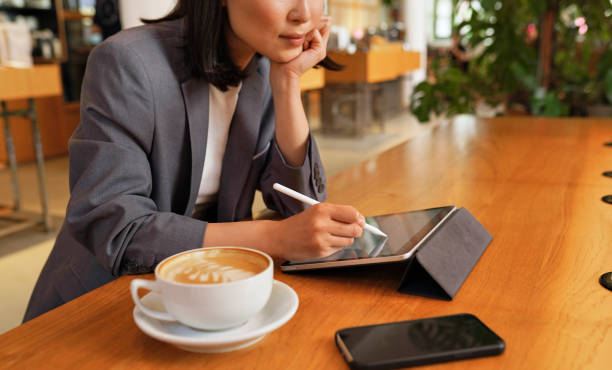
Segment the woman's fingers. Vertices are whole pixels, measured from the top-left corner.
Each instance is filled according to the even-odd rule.
[[[341,205],[335,205],[329,204],[327,211],[330,216],[333,220],[342,222],[347,223],[360,223],[361,221],[365,221],[364,218],[358,210],[351,206]]]
[[[317,29],[315,29],[312,31],[313,35],[312,40],[311,38],[310,43],[312,47],[312,49],[317,49],[321,48],[322,43],[322,39],[320,31]]]
[[[326,27],[330,27],[330,26],[332,22],[332,17],[328,15],[323,15],[320,20],[319,26],[317,28],[321,30]]]
[[[336,250],[342,248],[349,246],[354,243],[354,238],[343,237],[331,235],[329,237],[329,241],[330,245],[334,246]],[[335,252],[334,250],[332,253]]]
[[[284,63],[285,69],[293,74],[301,75],[316,65],[326,57],[326,49],[331,27],[331,17],[327,16],[322,16],[319,24],[312,30],[305,35],[305,39],[302,48],[302,52],[291,61]]]
[[[319,203],[298,214],[281,221],[279,235],[280,244],[285,246],[284,258],[291,260],[318,258],[330,255],[341,249],[354,243],[355,239],[361,237],[363,232],[364,218],[354,207],[327,203]]]
[[[329,37],[331,26],[332,21],[330,16],[322,16],[320,25],[318,28],[319,31],[322,36],[322,38],[325,42],[325,44],[326,44]]]
[[[349,237],[361,237],[363,226],[365,226],[365,219],[353,206],[339,205],[328,203],[320,203],[312,207],[314,217],[312,217],[314,229],[338,236]]]
[[[326,230],[332,235],[340,237],[349,238],[361,237],[363,230],[361,227],[354,223],[346,223],[334,221],[332,220]]]
[[[310,48],[311,42],[313,38],[313,31],[308,32],[305,36],[305,42],[304,40],[303,50],[307,50]]]
[[[325,49],[321,50],[321,37],[319,32],[316,28],[307,35],[307,36],[305,41],[303,45],[303,51],[299,58],[301,58],[302,73],[311,68],[325,57],[321,57],[321,53],[325,53]]]
[[[328,40],[331,27],[331,16],[322,16],[319,26],[308,33],[305,38],[305,46],[304,50],[308,49],[308,46],[314,46],[315,42],[318,45],[326,45]]]

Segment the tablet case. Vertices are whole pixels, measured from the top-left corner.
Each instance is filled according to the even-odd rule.
[[[452,300],[475,265],[493,238],[491,234],[473,217],[467,209],[461,208],[449,216],[445,222],[426,240],[409,262],[402,279],[398,291],[402,293],[447,300]]]

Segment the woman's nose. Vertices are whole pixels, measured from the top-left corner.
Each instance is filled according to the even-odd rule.
[[[288,20],[294,23],[304,23],[310,20],[311,15],[310,12],[310,4],[309,4],[311,0],[296,0],[293,7],[289,12],[288,16]]]

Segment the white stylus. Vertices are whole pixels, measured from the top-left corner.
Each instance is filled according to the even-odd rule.
[[[311,206],[320,203],[320,202],[298,192],[284,186],[278,183],[273,183],[273,189],[288,196]],[[366,223],[363,228],[373,233],[381,236],[388,237],[386,234],[377,228],[371,225]]]

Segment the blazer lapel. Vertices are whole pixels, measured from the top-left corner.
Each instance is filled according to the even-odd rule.
[[[181,87],[186,108],[191,150],[191,173],[189,197],[185,213],[186,216],[191,216],[193,212],[202,176],[207,138],[209,114],[209,84],[203,80],[192,78],[182,83]]]
[[[267,82],[263,68],[259,62],[261,58],[256,55],[247,68],[248,76],[243,82],[236,108],[231,124],[223,162],[220,182],[218,202],[217,217],[220,222],[234,221],[235,211],[242,194],[255,150],[259,133],[261,115],[264,108]]]

